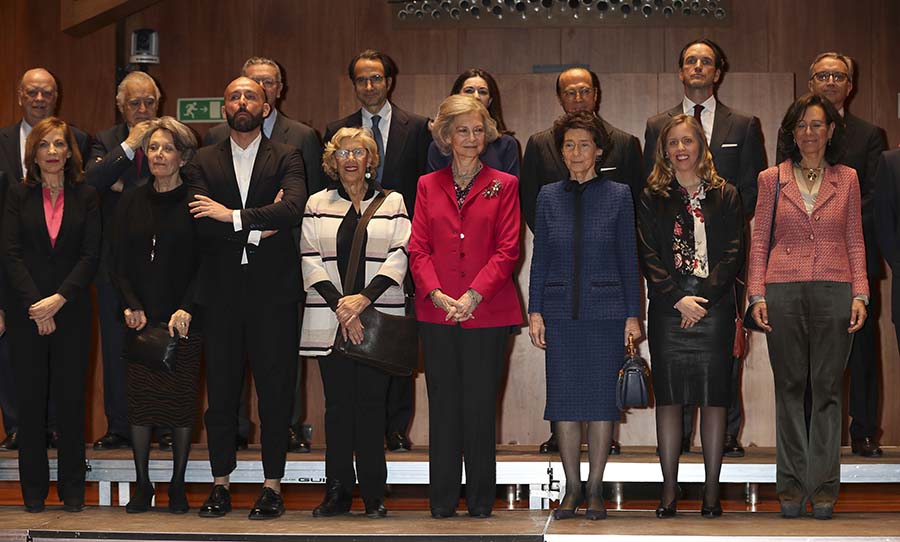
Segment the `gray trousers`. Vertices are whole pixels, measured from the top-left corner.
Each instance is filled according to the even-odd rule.
[[[854,337],[848,332],[852,300],[850,283],[816,281],[772,284],[766,285],[766,299],[770,326],[774,329],[766,336],[774,376],[776,407],[776,490],[781,501],[798,501],[811,500],[814,505],[834,503],[838,497],[840,477],[840,446],[842,422],[841,396],[843,376]],[[812,404],[808,437],[804,417],[804,396],[808,376],[811,388]]]

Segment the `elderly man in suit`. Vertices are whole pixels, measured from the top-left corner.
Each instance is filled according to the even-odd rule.
[[[89,158],[85,160],[86,182],[94,187],[100,195],[103,231],[100,267],[95,281],[100,325],[103,372],[104,409],[107,420],[107,432],[94,443],[94,449],[114,449],[130,447],[130,428],[127,417],[127,404],[125,390],[125,363],[121,356],[124,340],[124,327],[121,322],[121,304],[118,294],[109,279],[108,268],[111,264],[111,238],[116,206],[123,192],[133,189],[146,183],[149,176],[149,166],[141,145],[150,120],[156,118],[160,95],[159,89],[152,77],[143,72],[135,71],[125,76],[117,87],[116,104],[125,121],[97,134]],[[160,442],[163,447],[170,447],[171,443],[164,438]]]
[[[568,178],[569,173],[561,154],[554,142],[553,128],[549,128],[531,136],[527,142],[522,164],[519,188],[523,216],[530,229],[534,232],[537,200],[540,189],[544,185]],[[643,184],[640,144],[636,137],[617,128],[601,118],[612,144],[611,150],[603,156],[598,173],[620,183],[629,185],[635,202]],[[576,67],[560,72],[556,82],[556,95],[565,113],[588,111],[597,114],[601,91],[598,77],[594,72],[584,68]],[[551,435],[539,448],[540,453],[558,452],[558,442],[551,422]],[[621,453],[619,443],[613,440],[610,453],[615,454]]]
[[[845,124],[844,141],[845,153],[839,162],[856,170],[860,186],[863,228],[866,251],[866,264],[870,293],[868,309],[869,317],[854,338],[848,365],[850,378],[849,404],[851,448],[853,453],[865,457],[879,457],[883,455],[878,441],[879,425],[878,417],[879,387],[878,343],[876,335],[879,297],[877,285],[884,275],[878,244],[876,240],[873,196],[874,192],[873,178],[879,156],[886,148],[885,134],[882,129],[850,113],[845,106],[852,92],[856,66],[852,58],[837,52],[830,51],[819,54],[810,65],[808,87],[810,91],[823,95],[831,102],[842,116]],[[779,156],[779,162],[785,157]]]
[[[304,162],[308,194],[313,194],[325,187],[326,179],[322,166],[323,147],[314,128],[288,117],[277,108],[284,88],[284,83],[281,67],[272,59],[255,56],[246,60],[240,74],[252,79],[263,86],[271,111],[263,122],[262,133],[271,140],[291,146],[301,151]],[[299,370],[294,392],[294,405],[291,419],[289,452],[307,453],[310,451],[310,444],[302,435],[303,398],[302,391],[302,374]],[[245,382],[239,417],[239,434],[236,445],[240,450],[247,447],[250,425],[247,409],[249,401],[249,388]],[[204,145],[212,145],[225,140],[229,137],[229,126],[225,122],[209,130],[204,138]],[[299,248],[299,231],[295,231],[295,243]],[[302,302],[298,307],[301,312],[300,321],[302,321]]]
[[[378,167],[376,180],[386,189],[397,190],[403,195],[406,208],[411,216],[415,207],[416,190],[419,177],[426,172],[427,152],[432,139],[426,118],[401,109],[389,100],[398,70],[392,58],[382,52],[367,49],[351,60],[348,69],[348,75],[353,83],[357,99],[361,106],[360,110],[327,126],[325,137],[326,144],[341,127],[364,127],[372,130],[381,161]],[[411,448],[407,433],[413,412],[413,383],[410,377],[391,377],[388,391],[386,421],[386,439],[388,449],[392,451],[407,451]]]
[[[231,510],[229,479],[236,466],[235,442],[240,391],[247,359],[254,377],[259,404],[264,487],[249,515],[250,519],[267,519],[281,516],[285,510],[279,483],[284,474],[294,384],[296,379],[298,338],[297,305],[301,295],[300,261],[291,230],[301,221],[307,196],[302,155],[298,149],[264,138],[260,127],[270,108],[261,85],[248,77],[238,77],[226,87],[223,111],[231,131],[228,140],[201,149],[182,172],[192,199],[189,205],[205,248],[198,278],[197,298],[204,324],[207,385],[209,407],[205,415],[211,467],[215,485],[199,512],[202,517],[222,517]]]
[[[0,212],[2,212],[8,187],[24,179],[27,167],[24,163],[25,141],[33,126],[45,118],[55,114],[59,94],[57,82],[52,74],[43,67],[26,70],[16,86],[17,103],[21,109],[22,119],[18,122],[0,129]],[[17,440],[18,418],[16,410],[16,392],[12,366],[4,331],[4,308],[0,300],[0,406],[6,437],[0,444],[0,450],[16,450],[18,446]],[[51,396],[48,408],[48,428],[50,432],[48,443],[54,447],[58,438],[55,421],[55,410]],[[83,157],[90,150],[90,137],[73,126],[72,130]],[[4,289],[5,280],[4,273],[0,269],[0,290]]]
[[[701,124],[718,174],[737,187],[741,199],[744,216],[749,218],[753,215],[756,203],[758,174],[767,166],[759,119],[733,110],[717,100],[715,90],[726,68],[726,61],[723,51],[715,42],[707,39],[696,39],[683,46],[679,57],[678,76],[683,85],[684,95],[682,102],[670,109],[648,119],[645,133],[644,176],[649,176],[655,160],[657,140],[661,130],[672,117],[679,114],[693,115]],[[741,360],[735,359],[732,368],[732,403],[728,410],[726,432],[723,454],[730,457],[742,457],[745,453],[738,440],[742,419],[740,396],[740,378]],[[695,408],[685,408],[682,451],[689,451],[694,423]],[[739,281],[735,295],[742,300],[743,292]],[[742,270],[738,276],[743,278]]]

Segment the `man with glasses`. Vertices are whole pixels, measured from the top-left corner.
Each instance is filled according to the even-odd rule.
[[[254,80],[262,86],[271,111],[262,123],[262,132],[266,138],[300,150],[304,162],[308,195],[323,189],[327,181],[322,166],[322,146],[318,135],[312,127],[288,117],[277,108],[284,88],[284,83],[280,66],[274,61],[268,58],[254,56],[246,60],[240,74]],[[310,443],[304,438],[302,428],[303,403],[302,386],[302,371],[298,371],[294,394],[294,402],[288,452],[305,453],[310,452]],[[239,415],[238,436],[235,444],[237,449],[247,449],[250,427],[248,411],[249,395],[249,387],[245,378]],[[227,139],[230,133],[228,123],[222,123],[209,130],[204,138],[204,146],[213,145]],[[303,301],[298,306],[299,321],[302,322]],[[295,228],[296,245],[299,249],[299,228]]]
[[[534,232],[537,199],[541,186],[569,178],[568,170],[563,161],[560,149],[556,148],[552,127],[531,136],[527,143],[521,168],[520,185],[520,197],[523,215],[529,227]],[[601,118],[612,143],[611,151],[602,157],[599,171],[610,179],[630,186],[635,202],[643,186],[640,144],[636,137],[613,126]],[[594,72],[584,68],[577,67],[565,70],[557,77],[556,88],[557,98],[565,113],[588,111],[596,114],[600,101],[600,80]],[[540,453],[554,453],[558,451],[557,439],[551,423],[551,435],[539,448]],[[609,453],[614,454],[620,453],[619,443],[614,440]]]
[[[107,420],[107,431],[92,447],[99,450],[126,448],[130,446],[130,428],[127,417],[126,378],[126,365],[121,356],[124,343],[124,327],[121,321],[121,303],[117,292],[110,282],[109,269],[112,263],[111,252],[111,238],[116,206],[122,194],[146,183],[150,174],[148,160],[141,148],[141,144],[152,119],[156,119],[160,96],[159,89],[152,77],[142,71],[134,71],[125,76],[117,88],[116,104],[125,121],[97,134],[89,157],[85,160],[86,182],[95,187],[101,198],[101,214],[103,230],[100,266],[95,280],[100,326],[103,373],[104,408]],[[160,435],[160,446],[165,449],[171,449],[171,435]]]
[[[881,457],[882,451],[878,442],[878,389],[880,377],[876,336],[879,294],[876,287],[884,275],[875,233],[874,204],[874,176],[879,156],[886,148],[885,134],[882,129],[851,114],[845,107],[854,87],[855,64],[852,58],[837,52],[825,52],[818,55],[809,67],[808,90],[822,95],[830,101],[843,117],[845,124],[844,140],[845,152],[840,162],[856,170],[860,186],[863,226],[870,293],[868,310],[869,316],[860,330],[856,332],[848,362],[850,377],[849,404],[851,445],[853,453],[865,457]],[[779,155],[779,162],[785,158]]]
[[[354,85],[356,96],[361,108],[349,116],[331,123],[327,127],[325,137],[326,144],[339,129],[345,127],[362,127],[371,129],[376,142],[381,160],[377,170],[376,179],[384,189],[397,190],[403,195],[408,214],[413,215],[418,178],[426,172],[427,151],[432,139],[426,118],[401,109],[389,100],[398,70],[392,58],[383,52],[366,49],[351,60],[348,67],[348,74]],[[386,421],[386,439],[388,449],[392,451],[407,451],[411,448],[407,433],[413,412],[413,383],[412,378],[393,376],[388,389]]]
[[[649,119],[645,130],[644,177],[649,177],[655,161],[656,145],[659,134],[672,117],[681,114],[694,116],[701,123],[718,174],[737,187],[741,197],[743,214],[748,221],[754,213],[757,195],[757,176],[767,166],[759,119],[733,110],[717,100],[715,91],[726,68],[726,61],[723,51],[714,41],[700,38],[685,45],[680,53],[678,76],[683,85],[684,95],[682,102],[672,108]],[[735,359],[732,368],[731,386],[732,402],[726,413],[727,420],[722,453],[728,457],[743,457],[745,452],[738,439],[742,421],[740,394],[741,380],[741,359]],[[686,406],[684,413],[683,435],[681,448],[684,453],[690,451],[696,408]],[[735,293],[736,299],[743,300],[743,290],[739,283]],[[742,270],[739,276],[742,281],[744,275]]]
[[[22,117],[21,121],[0,129],[0,214],[4,207],[8,185],[20,182],[24,177],[27,167],[24,161],[26,139],[32,128],[40,121],[55,114],[58,96],[58,85],[53,75],[43,68],[35,68],[25,72],[16,87],[17,102],[21,109]],[[6,287],[4,272],[0,266],[0,407],[6,436],[0,444],[0,450],[18,450],[17,434],[18,420],[16,405],[16,393],[13,371],[5,336],[3,295]],[[51,395],[48,407],[48,445],[54,448],[58,436],[55,425],[55,410]],[[90,137],[73,126],[72,130],[83,157],[90,150]]]

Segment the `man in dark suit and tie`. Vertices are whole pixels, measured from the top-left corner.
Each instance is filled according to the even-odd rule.
[[[281,68],[275,61],[267,58],[254,56],[246,60],[242,68],[241,75],[252,79],[263,86],[271,111],[263,122],[262,129],[263,134],[272,141],[286,144],[300,150],[304,161],[307,191],[310,195],[324,188],[326,180],[322,165],[323,149],[318,135],[313,128],[303,123],[289,118],[277,109],[284,85]],[[310,443],[303,437],[302,428],[303,401],[302,388],[302,374],[299,370],[294,393],[294,404],[291,419],[289,452],[307,453],[310,451]],[[245,382],[239,417],[239,432],[237,448],[246,448],[248,440],[250,425],[247,409],[249,401],[249,388]],[[204,145],[213,145],[230,137],[230,129],[227,123],[222,123],[209,130],[204,138]],[[299,229],[295,229],[295,244],[299,247]],[[302,316],[302,302],[297,305]]]
[[[0,212],[2,212],[7,190],[10,185],[21,182],[25,175],[24,155],[26,139],[32,128],[40,121],[55,114],[59,92],[57,83],[53,75],[43,68],[34,68],[25,72],[16,87],[17,101],[22,113],[22,121],[0,128]],[[9,357],[5,333],[0,333],[0,404],[6,436],[0,444],[0,450],[14,450],[18,448],[17,439],[18,419],[16,409],[16,390],[11,361]],[[91,142],[89,136],[76,128],[71,127],[83,159],[90,148]],[[51,396],[48,408],[49,445],[56,446],[55,410]],[[0,269],[0,290],[2,290],[5,279]],[[0,304],[0,320],[3,319],[2,304]]]
[[[736,186],[741,197],[744,216],[749,218],[753,215],[756,203],[758,174],[767,166],[759,119],[731,109],[717,100],[715,90],[726,67],[724,54],[717,44],[707,39],[697,39],[685,45],[680,53],[678,76],[683,85],[684,97],[681,103],[649,119],[645,130],[644,177],[648,177],[655,163],[657,140],[660,132],[673,116],[681,114],[693,115],[702,125],[718,174]],[[742,419],[740,396],[740,378],[741,360],[735,359],[732,368],[732,403],[727,412],[726,433],[723,452],[728,457],[742,457],[745,453],[738,440]],[[695,408],[684,408],[683,451],[689,451],[694,422]],[[742,299],[743,291],[739,289],[735,291],[738,299]]]
[[[880,154],[886,149],[886,139],[882,129],[855,116],[846,110],[846,104],[854,87],[855,64],[852,58],[837,52],[826,52],[818,55],[809,68],[809,91],[824,95],[843,116],[845,124],[844,142],[845,150],[841,163],[855,169],[860,183],[863,230],[866,248],[867,272],[870,291],[868,311],[869,316],[862,327],[855,335],[848,364],[850,375],[849,403],[851,448],[853,453],[866,457],[879,457],[883,454],[878,441],[879,424],[878,420],[879,386],[878,344],[876,334],[879,296],[877,286],[884,273],[876,240],[873,197],[874,193],[873,177]]]
[[[382,160],[377,171],[377,180],[384,188],[398,191],[403,195],[408,214],[413,215],[418,178],[426,172],[427,151],[432,139],[426,118],[403,110],[389,101],[388,97],[393,87],[398,70],[393,60],[387,54],[367,49],[352,59],[348,68],[348,74],[354,86],[357,99],[362,107],[354,113],[327,126],[325,137],[326,144],[339,129],[345,127],[364,127],[372,130]],[[390,451],[408,451],[410,447],[407,433],[413,412],[413,382],[411,378],[393,376],[389,385],[386,416],[387,446]]]
[[[123,117],[123,122],[97,134],[89,158],[85,160],[86,182],[96,189],[101,199],[101,214],[103,231],[100,266],[96,278],[97,300],[100,324],[103,376],[104,409],[107,420],[107,432],[93,444],[94,449],[114,449],[130,447],[130,428],[127,417],[127,403],[125,389],[125,363],[121,356],[124,342],[124,327],[121,321],[121,304],[118,293],[109,280],[108,269],[111,264],[111,238],[116,206],[122,194],[146,183],[150,174],[148,162],[140,146],[151,119],[156,118],[160,95],[159,89],[152,77],[141,71],[134,71],[125,76],[118,86],[116,98],[117,106]],[[170,439],[161,438],[161,446],[171,448]]]
[[[560,149],[556,148],[552,127],[531,136],[527,142],[522,164],[519,188],[523,216],[530,229],[534,232],[537,197],[542,186],[568,178],[569,172],[563,161]],[[603,157],[598,171],[610,179],[630,186],[635,202],[645,179],[641,176],[641,157],[640,144],[637,138],[615,127],[601,118],[612,143],[612,148]],[[584,68],[576,67],[560,72],[556,82],[556,95],[565,113],[588,111],[597,114],[601,93],[599,79],[594,72]],[[558,451],[557,439],[551,422],[551,435],[539,448],[540,453],[554,453]],[[613,440],[610,452],[614,455],[620,453],[619,443]]]
[[[211,468],[215,485],[199,512],[202,517],[222,517],[231,510],[229,478],[236,465],[235,441],[242,380],[248,360],[256,385],[260,415],[264,487],[249,515],[250,519],[270,519],[284,514],[284,503],[280,492],[288,444],[288,432],[297,368],[297,304],[301,295],[300,261],[291,230],[302,220],[307,195],[302,155],[297,149],[265,138],[260,127],[270,108],[261,85],[248,77],[239,77],[226,86],[223,112],[231,129],[229,139],[201,149],[182,172],[192,199],[189,205],[205,248],[198,278],[198,299],[204,324],[208,409],[205,415]]]

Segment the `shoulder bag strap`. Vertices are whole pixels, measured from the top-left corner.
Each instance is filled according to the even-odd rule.
[[[349,290],[355,282],[356,274],[358,269],[363,240],[367,225],[370,220],[386,198],[385,193],[379,193],[369,205],[361,217],[356,227],[352,244],[350,258],[343,283],[343,291],[344,295],[348,295]]]
[[[773,209],[769,240],[769,252],[770,254],[774,244],[775,228],[779,196],[780,194],[780,166],[778,166],[775,190]]]

